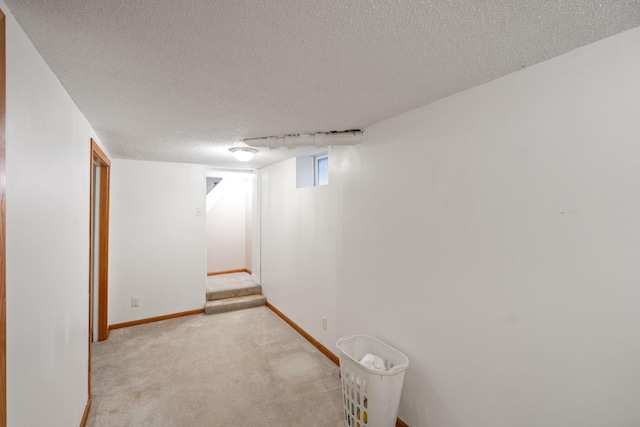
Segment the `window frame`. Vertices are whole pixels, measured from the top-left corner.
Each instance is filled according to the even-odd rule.
[[[324,152],[313,156],[313,173],[314,177],[313,184],[315,186],[328,185],[329,180],[328,177],[328,160],[329,162],[328,152]],[[327,176],[326,183],[319,183],[319,161],[324,160],[325,158],[327,161]]]

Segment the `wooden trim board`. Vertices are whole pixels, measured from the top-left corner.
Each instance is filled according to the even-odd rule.
[[[117,329],[149,323],[181,317],[191,315],[201,314],[204,313],[204,308],[188,311],[187,311],[165,315],[149,318],[142,319],[126,322],[110,325],[109,328],[111,330]]]
[[[110,166],[111,163],[109,158],[108,157],[96,142],[92,139],[91,138],[91,143],[92,151],[99,160],[98,163],[105,166]]]
[[[100,190],[101,200],[100,204],[99,247],[100,254],[99,269],[98,322],[98,338],[100,341],[108,339],[108,264],[109,242],[109,225],[110,181],[110,166],[102,166],[100,169]]]
[[[85,427],[89,412],[91,404],[91,399],[89,398],[88,397],[87,401],[83,415],[79,427]]]
[[[301,335],[306,339],[327,357],[339,366],[339,358],[333,353],[309,334],[305,331],[289,318],[267,301],[266,306],[274,312],[278,316],[288,324]]]
[[[313,345],[322,353],[337,365],[339,366],[339,358],[333,353],[304,330],[289,318],[267,301],[265,305],[284,321],[306,339]],[[410,427],[405,423],[401,419],[397,418],[396,427]]]
[[[214,272],[209,272],[208,271],[207,276],[211,276],[227,274],[236,273],[240,273],[245,272],[249,274],[252,274],[251,270],[245,269],[235,269],[233,270],[229,270]]]

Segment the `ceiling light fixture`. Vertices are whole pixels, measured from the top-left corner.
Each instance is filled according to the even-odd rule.
[[[233,147],[228,150],[233,153],[237,160],[244,162],[250,161],[258,151],[258,150],[252,148],[246,147]]]

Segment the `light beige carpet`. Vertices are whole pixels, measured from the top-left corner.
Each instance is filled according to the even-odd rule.
[[[256,286],[251,276],[245,272],[233,273],[210,276],[207,277],[207,292],[219,291],[242,288],[247,288]]]
[[[111,331],[108,341],[93,344],[92,401],[87,426],[273,426],[342,427],[342,400],[337,367],[266,307],[249,309],[210,316],[196,315]]]

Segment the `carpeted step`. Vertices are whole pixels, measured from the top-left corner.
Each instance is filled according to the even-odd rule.
[[[266,301],[266,297],[261,294],[256,295],[252,295],[229,298],[206,302],[204,311],[206,315],[232,311],[265,305]]]
[[[244,296],[261,294],[261,285],[252,285],[254,286],[249,286],[234,288],[223,289],[213,290],[208,290],[206,296],[207,301],[212,301],[216,300],[232,298]]]

